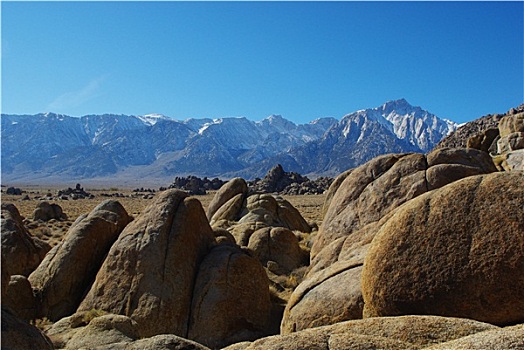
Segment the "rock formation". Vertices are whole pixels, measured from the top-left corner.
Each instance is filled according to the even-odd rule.
[[[263,179],[257,179],[249,182],[250,193],[274,193],[291,195],[320,194],[324,193],[328,188],[333,180],[333,179],[325,177],[320,177],[316,180],[312,180],[295,172],[285,172],[281,164],[278,164],[270,169]]]
[[[171,189],[178,189],[182,190],[186,192],[190,195],[202,195],[206,194],[208,190],[218,190],[225,182],[217,178],[211,180],[206,177],[202,179],[198,177],[194,176],[188,176],[186,177],[176,177],[173,182],[168,188]],[[161,189],[164,190],[164,188]]]
[[[297,332],[260,339],[250,344],[244,343],[240,349],[250,350],[275,349],[321,349],[325,350],[334,349],[421,349],[436,344],[442,343],[485,331],[491,331],[499,329],[493,325],[465,319],[430,316],[404,316],[400,317],[382,317],[342,322],[332,325],[308,329]],[[225,349],[234,349],[232,346]]]
[[[221,187],[205,212],[199,201],[182,191],[170,189],[159,193],[133,222],[119,202],[107,201],[74,222],[63,241],[42,259],[46,249],[25,230],[21,216],[13,205],[2,205],[2,344],[16,349],[43,348],[80,349],[116,350],[143,349],[326,349],[520,349],[524,347],[524,216],[524,173],[519,171],[524,163],[524,110],[516,110],[477,123],[464,148],[441,147],[427,154],[391,154],[378,157],[361,166],[342,173],[330,185],[323,210],[324,218],[318,234],[289,202],[275,194],[253,193],[244,179],[234,178]],[[308,182],[304,178],[276,166],[260,183],[260,191],[284,192]],[[42,334],[24,321],[43,315],[56,322]]]
[[[281,327],[283,332],[336,323],[344,320],[362,317],[363,303],[360,279],[363,263],[371,242],[380,228],[389,218],[399,206],[426,192],[446,185],[463,177],[479,174],[484,174],[497,171],[488,153],[473,149],[444,149],[436,150],[427,155],[414,154],[387,155],[379,157],[357,168],[342,174],[343,181],[335,180],[335,184],[340,183],[333,195],[322,225],[311,249],[311,263],[305,279],[297,288],[287,304]],[[345,291],[332,286],[346,285]],[[325,305],[328,300],[332,303],[326,308],[317,305]]]
[[[12,313],[13,312],[3,307],[2,306],[1,315],[1,331],[2,349],[10,349],[17,350],[30,349],[53,350],[54,348],[49,338],[34,326],[21,320]]]
[[[164,333],[169,333],[185,336],[187,332],[194,283],[199,264],[207,253],[214,240],[214,236],[201,205],[196,199],[188,198],[186,193],[178,190],[167,190],[162,193],[144,210],[140,216],[127,226],[112,247],[94,282],[93,286],[80,306],[79,311],[98,309],[111,313],[126,315],[138,323],[141,337],[146,337]]]
[[[28,321],[36,319],[39,315],[39,311],[40,305],[33,294],[33,290],[30,283],[26,277],[21,275],[12,275],[6,286],[6,291],[2,298],[2,305],[7,306],[11,309],[16,316],[23,320]]]
[[[120,233],[131,220],[126,211],[119,202],[112,200],[106,200],[93,209],[89,214],[76,220],[65,235],[64,239],[47,254],[45,258],[35,271],[28,277],[41,304],[41,311],[42,315],[54,321],[74,313],[95,277],[111,246],[116,240]]]
[[[233,178],[223,185],[213,198],[213,199],[208,206],[206,214],[209,220],[214,216],[218,209],[222,207],[223,205],[234,197],[240,194],[242,195],[239,200],[241,204],[247,195],[248,191],[247,184],[245,180],[241,178]]]
[[[276,263],[282,274],[289,274],[295,269],[304,264],[304,254],[299,245],[299,241],[293,232],[288,229],[280,227],[266,227],[253,232],[249,239],[247,247],[260,262],[265,266],[270,262]]]
[[[470,146],[482,144],[481,140],[486,140],[490,139],[489,133],[494,133],[489,129],[498,130],[498,126],[501,119],[505,116],[511,116],[524,112],[524,104],[511,109],[504,114],[490,114],[467,123],[462,126],[441,140],[435,147],[435,149],[442,148],[463,148],[468,146],[468,142],[471,142]],[[476,140],[469,140],[474,137]],[[487,141],[483,143],[487,145]]]
[[[509,325],[524,321],[524,256],[524,212],[524,174],[516,172],[469,177],[421,196],[402,206],[382,227],[372,242],[364,264],[362,275],[362,290],[365,304],[364,315],[368,317],[376,316],[418,314],[464,317],[499,325]]]
[[[194,289],[189,327],[188,338],[212,348],[219,348],[239,341],[254,340],[268,334],[270,312],[271,308],[268,279],[264,270],[258,261],[232,245],[219,245],[211,250],[200,265]]]
[[[45,201],[39,203],[33,213],[33,220],[35,221],[39,220],[44,221],[48,221],[52,219],[59,220],[66,220],[67,217],[60,206],[58,204],[54,203],[51,204]]]
[[[2,271],[7,271],[9,275],[19,275],[28,276],[40,263],[51,247],[44,242],[34,237],[32,237],[23,224],[23,220],[17,208],[12,204],[2,204],[1,213],[1,233],[2,255],[5,259],[2,264]]]

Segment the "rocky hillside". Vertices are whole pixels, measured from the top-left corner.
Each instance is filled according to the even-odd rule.
[[[489,114],[473,121],[465,124],[460,127],[455,131],[451,133],[440,141],[434,148],[457,147],[466,147],[469,139],[474,136],[483,133],[489,129],[497,129],[500,120],[505,116],[515,115],[524,112],[524,104],[523,104],[515,108],[510,109],[506,114]]]
[[[157,115],[137,116],[113,115],[91,115],[77,118],[49,113],[30,116],[2,115],[1,125],[2,139],[2,177],[4,181],[35,182],[78,181],[86,179],[107,179],[111,181],[129,179],[158,179],[164,183],[176,176],[188,176],[232,178],[238,176],[250,179],[263,176],[276,164],[281,164],[290,171],[317,176],[326,175],[333,176],[344,170],[361,164],[378,155],[387,153],[413,151],[424,152],[430,149],[443,137],[455,129],[455,124],[441,119],[402,100],[387,102],[382,106],[349,114],[338,121],[333,118],[321,118],[307,124],[296,125],[276,114],[256,123],[245,118],[191,119],[180,121]]]

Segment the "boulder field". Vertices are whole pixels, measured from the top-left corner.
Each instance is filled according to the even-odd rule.
[[[2,204],[2,347],[8,349],[328,349],[524,349],[524,175],[517,157],[522,150],[523,114],[519,111],[497,119],[497,132],[481,130],[468,141],[469,148],[439,148],[427,154],[393,154],[380,156],[359,167],[346,171],[333,181],[325,199],[323,222],[317,232],[285,198],[265,193],[252,193],[242,178],[231,179],[216,194],[206,212],[198,200],[179,190],[170,189],[160,192],[142,213],[133,219],[117,200],[107,200],[76,220],[60,243],[51,249],[28,232],[14,204]]]

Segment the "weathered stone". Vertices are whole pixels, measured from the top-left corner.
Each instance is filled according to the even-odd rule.
[[[328,326],[307,329],[294,333],[275,336],[260,339],[246,346],[245,350],[264,349],[398,349],[417,349],[459,338],[480,332],[498,328],[492,325],[466,319],[451,318],[432,316],[404,316],[400,317],[386,317],[347,321]]]
[[[489,128],[475,135],[470,137],[467,141],[467,148],[473,148],[489,153],[490,149],[491,149],[494,142],[499,136],[499,128]]]
[[[312,349],[319,350],[342,349],[355,349],[374,350],[378,349],[385,350],[413,350],[418,348],[407,343],[394,339],[389,339],[384,337],[363,335],[350,333],[344,334],[330,334],[328,329],[317,328],[295,333],[264,338],[258,340],[250,344],[245,350],[257,350],[278,349],[295,350]]]
[[[6,265],[6,260],[4,254],[0,254],[1,266],[1,282],[0,284],[1,288],[1,292],[0,303],[2,303],[3,304],[6,299],[7,295],[7,288],[10,281],[10,274],[7,270]]]
[[[268,261],[273,261],[277,263],[281,269],[283,274],[289,273],[303,263],[304,256],[299,244],[298,238],[288,229],[279,227],[275,228],[268,227],[256,231],[252,234],[249,240],[248,248],[259,261],[266,267]]]
[[[176,336],[172,334],[163,334],[148,338],[136,340],[130,343],[125,342],[121,343],[116,343],[92,348],[92,350],[210,350],[210,349],[196,342]]]
[[[69,229],[62,242],[53,248],[34,272],[29,276],[29,280],[34,288],[42,306],[42,315],[54,321],[74,313],[90,285],[91,285],[111,246],[131,219],[121,204],[113,200],[106,200],[93,209],[84,219],[75,222]]]
[[[80,312],[63,318],[59,320],[46,329],[46,334],[52,342],[55,348],[60,349],[64,348],[69,340],[78,332],[83,329],[82,327],[86,326],[94,316],[88,312]]]
[[[23,225],[22,218],[19,213],[17,208],[12,204],[2,204],[1,217],[1,225],[0,230],[1,232],[2,256],[6,259],[2,265],[2,270],[6,270],[9,275],[19,275],[28,276],[40,263],[45,252],[41,251],[46,247],[39,248],[35,243],[32,237]]]
[[[227,202],[234,197],[240,194],[243,200],[247,194],[248,190],[247,184],[244,179],[240,178],[233,178],[223,185],[220,189],[215,195],[209,205],[206,214],[208,219],[211,220],[211,219],[217,211],[220,208]]]
[[[311,228],[296,209],[287,201],[280,197],[275,197],[269,194],[255,194],[248,197],[245,206],[242,210],[238,223],[242,224],[244,223],[261,222],[268,226],[285,227],[291,230],[295,230],[303,232],[311,232]]]
[[[131,318],[120,315],[109,314],[93,318],[87,325],[78,329],[67,342],[65,348],[67,350],[86,349],[90,349],[98,346],[124,342],[129,343],[139,338],[139,333],[137,329],[137,324]]]
[[[338,189],[346,178],[349,176],[354,169],[349,169],[337,176],[331,184],[328,189],[326,195],[326,197],[323,204],[322,211],[322,217],[324,217],[325,216],[330,205],[333,197]]]
[[[26,321],[34,320],[38,315],[38,304],[34,297],[32,288],[30,283],[25,276],[19,275],[12,275],[8,284],[6,294],[2,299],[2,305],[8,306],[20,318]]]
[[[222,349],[223,350],[244,350],[248,348],[252,343],[247,341],[245,342],[241,342],[230,345]]]
[[[213,225],[222,220],[231,221],[235,221],[239,219],[240,213],[242,209],[245,204],[245,194],[241,193],[234,196],[226,202],[219,208],[216,210],[210,220],[210,224]]]
[[[477,134],[482,133],[486,130],[492,128],[498,128],[498,125],[503,115],[498,114],[492,115],[490,114],[477,119],[473,121],[467,123],[456,130],[447,136],[442,139],[437,145],[434,149],[443,148],[462,148],[467,147],[467,140],[471,137]]]
[[[352,171],[344,180],[334,195],[321,227],[310,252],[313,259],[326,245],[340,237],[345,236],[365,225],[378,220],[389,211],[408,200],[426,191],[427,187],[425,181],[426,160],[423,154],[401,154],[397,155],[387,155],[378,157]]]
[[[501,154],[517,150],[524,148],[524,132],[516,132],[507,135],[498,139],[497,144],[497,153]]]
[[[195,284],[188,338],[213,348],[222,347],[236,342],[256,339],[267,334],[271,306],[269,292],[269,282],[264,270],[258,261],[244,253],[237,247],[222,245],[213,248],[201,264]]]
[[[200,262],[207,253],[211,245],[215,243],[214,235],[199,201],[178,190],[167,190],[162,193],[144,210],[140,216],[127,226],[112,247],[94,282],[93,286],[80,306],[78,311],[94,309],[98,309],[117,314],[122,314],[130,317],[138,323],[141,338],[164,333],[169,333],[186,336],[194,283]]]
[[[426,156],[421,154],[387,155],[378,157],[349,173],[336,192],[312,248],[311,254],[313,258],[327,245],[340,237],[348,236],[370,223],[377,222],[388,213],[407,201],[430,190],[440,187],[464,177],[493,172],[497,170],[488,154],[474,149],[450,149],[444,148],[433,151]]]
[[[278,219],[282,226],[289,229],[289,230],[302,232],[309,233],[311,232],[311,228],[305,220],[297,209],[290,203],[286,200],[281,197],[276,197],[277,205],[277,213]]]
[[[362,288],[365,304],[364,316],[390,316],[408,314],[428,314],[469,318],[500,325],[524,322],[524,246],[524,217],[521,212],[524,205],[524,173],[497,173],[466,178],[415,199],[403,206],[384,224],[372,243],[366,258],[362,275]]]
[[[2,306],[1,325],[1,333],[2,349],[19,350],[37,349],[42,350],[53,350],[54,348],[50,340],[41,332],[35,327],[26,322],[19,319],[10,311]]]
[[[501,138],[502,138],[516,132],[524,132],[524,113],[519,113],[514,115],[509,115],[502,118],[501,119],[498,125],[499,130]]]
[[[54,203],[51,204],[45,201],[39,203],[34,211],[32,216],[34,221],[48,221],[53,219],[58,220],[66,220],[68,216],[64,214],[62,208],[58,204]]]
[[[218,244],[219,243],[226,242],[234,244],[236,244],[235,238],[230,232],[225,229],[221,228],[213,228],[213,233]]]
[[[281,333],[286,334],[310,328],[328,325],[351,319],[362,318],[363,300],[360,285],[360,279],[362,268],[361,263],[343,261],[334,264],[304,280],[293,292],[286,306],[281,325]]]
[[[521,150],[520,150],[509,152],[505,155],[505,169],[503,170],[510,171],[524,171],[524,149],[523,149]]]
[[[474,149],[439,149],[426,156],[420,154],[402,155],[389,155],[376,158],[368,163],[345,174],[344,178],[334,196],[319,233],[314,242],[309,270],[303,282],[308,291],[307,295],[301,295],[301,285],[296,289],[287,306],[282,325],[289,323],[288,328],[302,329],[313,326],[325,325],[349,319],[362,317],[363,308],[360,279],[361,268],[356,269],[354,273],[339,268],[338,262],[344,262],[342,266],[363,264],[371,242],[381,227],[393,214],[400,205],[434,188],[440,187],[463,177],[491,172],[496,170],[488,154]],[[351,293],[331,291],[334,286],[344,284]],[[316,274],[334,265],[328,280],[324,280],[325,276]],[[324,307],[323,295],[331,295],[331,307]]]
[[[268,194],[256,194],[248,197],[247,200],[246,205],[241,214],[241,218],[238,223],[260,222],[264,222],[269,226],[277,226],[279,225],[277,213],[278,204],[276,200],[272,195]]]
[[[488,173],[495,172],[496,170],[489,155],[484,152],[475,149],[455,148],[439,148],[427,154],[427,164],[429,168],[433,167],[437,165],[449,164],[462,165],[466,167],[470,167],[477,168],[484,173]]]
[[[477,333],[454,340],[426,348],[428,350],[447,350],[451,349],[470,350],[484,350],[491,349],[495,350],[499,349],[510,350],[519,350],[524,349],[524,325],[520,324],[515,326],[481,332]]]
[[[267,223],[261,222],[246,222],[248,223],[234,224],[230,229],[231,234],[235,237],[236,243],[240,246],[247,247],[251,236],[255,231],[268,227]]]

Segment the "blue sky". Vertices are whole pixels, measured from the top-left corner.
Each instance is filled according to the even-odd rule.
[[[472,120],[489,113],[502,113],[524,101],[523,67],[524,53],[523,2],[6,2],[1,3],[2,33],[2,113],[31,114],[50,111],[74,116],[108,113],[140,115],[150,113],[159,113],[178,119],[209,117],[242,116],[258,121],[272,114],[279,114],[298,123],[303,123],[325,116],[340,117],[356,110],[380,105],[386,101],[402,98],[439,116],[459,122]]]

